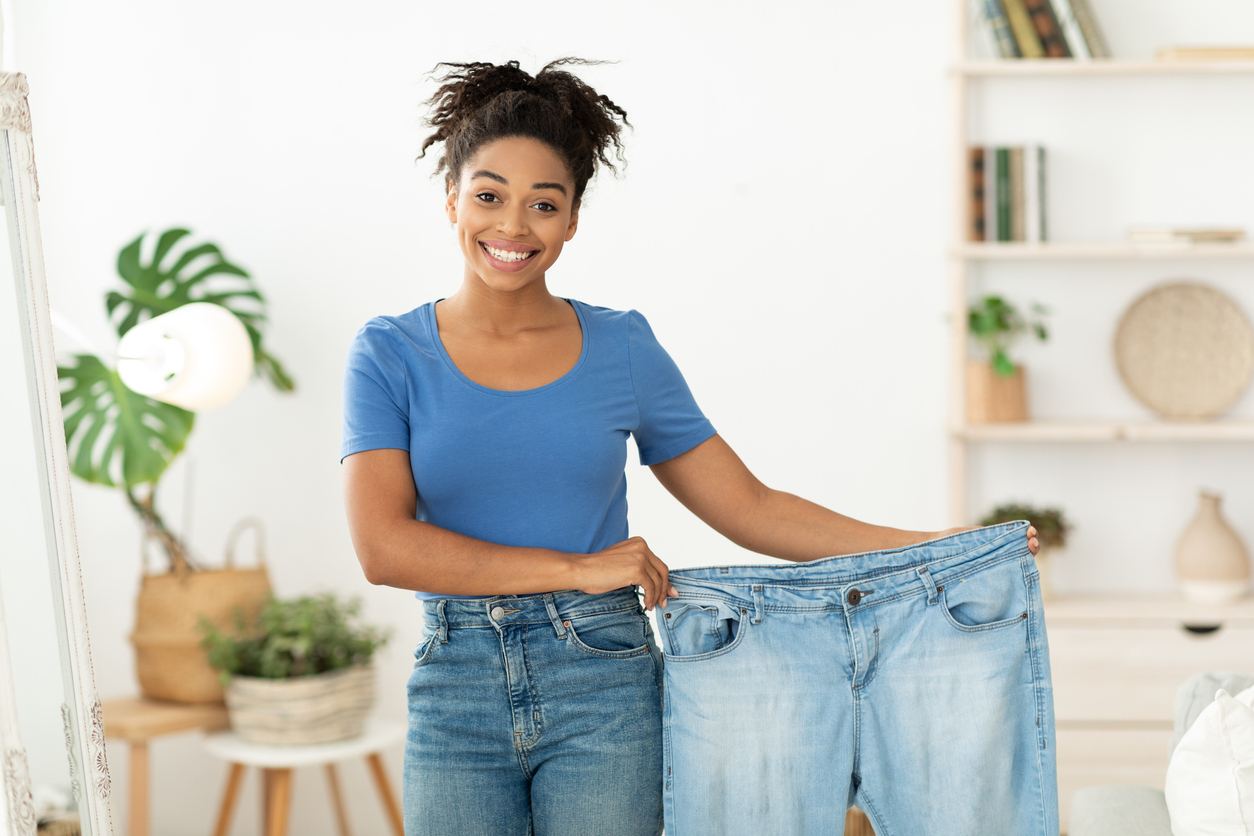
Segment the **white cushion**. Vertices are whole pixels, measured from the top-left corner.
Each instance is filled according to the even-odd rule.
[[[1204,708],[1180,739],[1169,761],[1164,792],[1171,821],[1173,836],[1244,836],[1254,833],[1254,685],[1232,697],[1223,687],[1217,690],[1213,701]]]

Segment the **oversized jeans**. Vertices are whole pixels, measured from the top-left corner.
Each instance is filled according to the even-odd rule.
[[[666,836],[841,836],[847,808],[854,803],[869,816],[877,836],[1055,836],[1059,833],[1052,684],[1038,569],[1027,543],[1028,520],[1021,520],[973,529],[903,547],[797,562],[671,569],[670,582],[681,595],[656,610],[664,649],[664,815]]]

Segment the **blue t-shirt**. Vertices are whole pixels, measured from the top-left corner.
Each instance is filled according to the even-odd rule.
[[[567,298],[578,316],[583,335],[581,355],[569,372],[544,386],[514,391],[494,389],[475,383],[456,367],[439,338],[434,311],[436,299],[403,314],[374,316],[359,329],[349,347],[344,383],[343,431],[340,458],[367,449],[394,448],[408,450],[417,494],[416,518],[482,540],[512,546],[538,547],[588,554],[628,538],[625,464],[627,435],[635,436],[640,465],[652,465],[691,449],[717,432],[698,406],[677,365],[656,338],[646,318],[636,310],[615,310]],[[418,599],[485,597],[416,591]]]

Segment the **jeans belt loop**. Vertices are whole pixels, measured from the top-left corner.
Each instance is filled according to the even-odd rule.
[[[442,644],[448,642],[448,631],[447,618],[445,612],[445,606],[447,599],[443,598],[438,600],[436,608],[439,625],[437,629],[439,640]]]
[[[763,594],[763,585],[759,583],[752,585],[752,590],[755,608],[752,623],[757,624],[761,623],[764,611]]]
[[[567,631],[558,612],[552,592],[546,592],[541,596],[556,632],[556,636],[560,639],[565,639]]]
[[[927,602],[929,605],[935,603],[937,599],[938,589],[927,565],[917,567],[916,572],[928,590]]]

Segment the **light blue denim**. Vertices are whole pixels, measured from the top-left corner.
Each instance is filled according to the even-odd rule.
[[[681,595],[656,610],[664,651],[664,822],[667,836],[842,836],[847,808],[854,803],[867,814],[878,836],[1055,836],[1059,833],[1052,682],[1038,568],[1026,541],[1027,520],[976,528],[904,547],[828,557],[802,563],[698,567],[670,570],[670,582]]]
[[[661,650],[634,586],[599,594],[568,591],[472,598],[436,598],[423,601],[424,638],[415,651],[415,664],[407,684],[409,724],[403,764],[403,831],[409,836],[652,836],[662,833]]]

